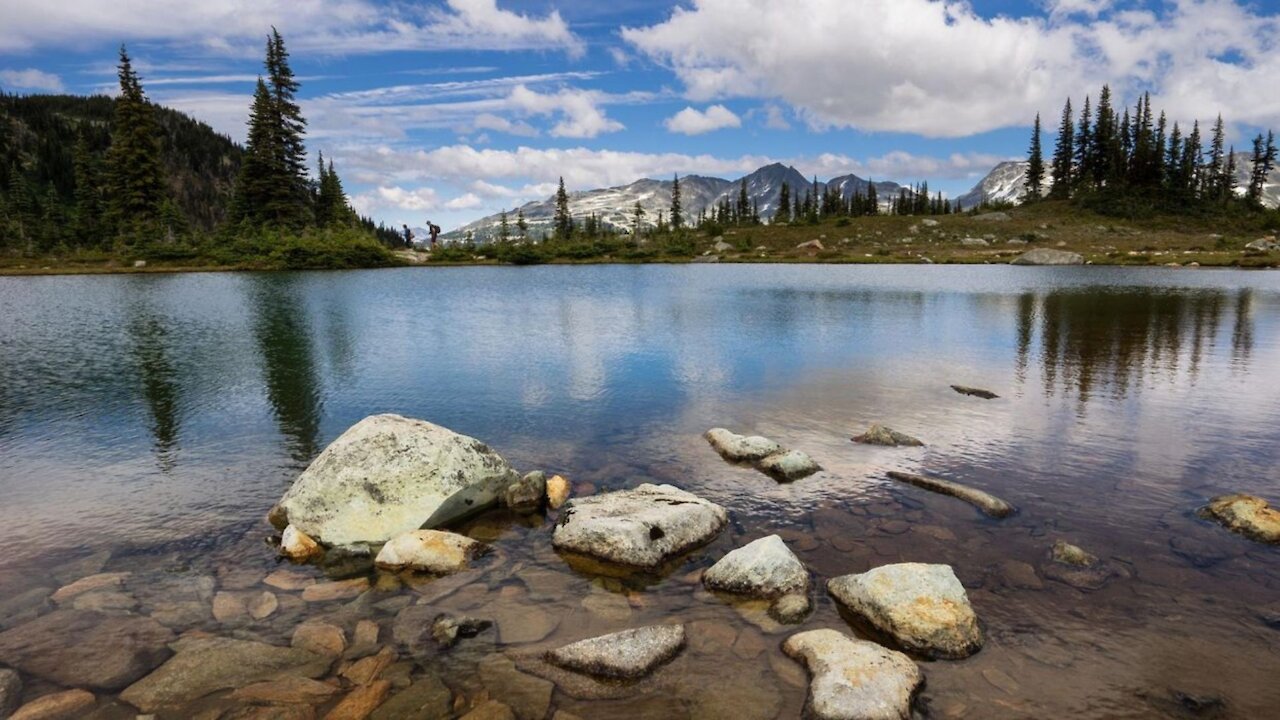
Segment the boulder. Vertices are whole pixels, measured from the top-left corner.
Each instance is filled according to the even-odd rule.
[[[375,558],[375,565],[380,568],[394,571],[409,570],[443,575],[455,573],[466,569],[473,559],[489,551],[487,546],[463,535],[435,530],[415,530],[398,535],[386,543]]]
[[[1004,500],[985,492],[956,482],[897,471],[889,471],[888,476],[895,480],[938,493],[951,496],[969,503],[989,516],[996,518],[1007,518],[1016,512],[1016,508]]]
[[[936,227],[940,225],[940,223],[938,220],[930,218],[926,218],[921,220],[919,224],[925,227]]]
[[[762,460],[767,457],[784,451],[783,447],[776,442],[760,436],[746,436],[738,435],[724,428],[713,428],[705,433],[704,437],[723,458],[731,462],[752,463]]]
[[[364,720],[369,717],[376,708],[380,706],[390,693],[391,689],[391,681],[380,679],[363,684],[358,684],[335,706],[325,716],[325,720]]]
[[[481,682],[492,697],[501,698],[510,708],[519,720],[543,720],[547,715],[555,686],[552,682],[524,673],[517,669],[513,661],[501,654],[494,653],[481,660],[477,668]]]
[[[433,639],[443,648],[453,647],[459,639],[472,638],[492,626],[492,621],[468,617],[456,617],[448,615],[439,615],[432,624],[431,631]]]
[[[879,424],[874,424],[863,434],[852,438],[852,442],[893,447],[902,446],[924,446],[923,442],[918,439]]]
[[[1084,265],[1084,259],[1082,255],[1072,252],[1046,248],[1036,248],[1020,255],[1010,263],[1014,265],[1038,266]]]
[[[546,481],[546,493],[548,506],[553,510],[557,510],[563,506],[569,498],[571,493],[571,486],[568,480],[559,475],[555,475]]]
[[[337,657],[343,654],[346,648],[346,638],[342,628],[332,624],[315,621],[301,623],[296,627],[291,637],[291,647],[326,657]]]
[[[1077,546],[1058,539],[1051,549],[1048,562],[1042,564],[1042,573],[1045,577],[1071,586],[1083,591],[1099,590],[1113,578],[1121,575],[1120,571],[1105,561]]]
[[[1244,248],[1248,251],[1263,253],[1271,252],[1280,248],[1274,238],[1260,238],[1247,244]]]
[[[820,239],[817,239],[809,241],[796,245],[796,250],[821,251],[826,249]]]
[[[1215,521],[1234,532],[1241,534],[1255,541],[1270,544],[1280,544],[1280,512],[1270,507],[1267,501],[1259,497],[1243,494],[1232,494],[1217,497],[1211,500],[1207,506],[1200,511],[1202,516]]]
[[[990,244],[986,239],[967,237],[960,240],[962,246],[969,247],[986,247]]]
[[[987,390],[959,385],[951,385],[950,387],[956,392],[963,395],[977,397],[983,399],[997,399],[999,396],[992,392]]]
[[[102,573],[88,576],[75,581],[58,589],[49,599],[56,604],[66,604],[83,594],[101,591],[110,591],[120,588],[131,573],[127,572],[117,572],[113,573]]]
[[[1011,220],[1011,217],[1008,213],[997,211],[977,215],[972,218],[973,220],[983,222],[1003,222]]]
[[[174,639],[172,631],[149,617],[130,615],[107,615],[90,611],[62,609],[0,633],[0,662],[26,673],[65,686],[111,690],[123,688],[165,661],[172,654],[166,645]]]
[[[42,696],[22,706],[11,716],[5,716],[12,720],[77,720],[86,716],[96,704],[96,699],[93,693],[80,689],[73,689]]]
[[[713,247],[714,251],[718,253],[725,253],[734,250],[734,246],[722,240],[718,240]]]
[[[772,455],[758,462],[755,468],[781,482],[792,482],[809,476],[822,470],[821,466],[805,453],[798,450],[790,450],[785,452]]]
[[[452,694],[448,687],[434,675],[428,674],[413,681],[412,685],[400,691],[382,704],[370,715],[370,720],[407,720],[417,718],[443,718],[452,716]]]
[[[695,257],[690,261],[693,263],[701,264],[706,263],[719,263],[719,256],[713,255],[704,255]]]
[[[891,636],[904,648],[931,658],[960,659],[977,652],[983,645],[982,632],[964,589],[949,565],[913,563],[903,563],[877,567],[865,573],[842,576],[829,581],[828,590],[837,601],[881,631]]]
[[[315,540],[305,533],[290,525],[284,529],[281,539],[280,550],[281,555],[297,562],[306,562],[323,555],[323,550]]]
[[[685,644],[685,633],[683,625],[656,625],[632,629],[576,642],[546,653],[547,661],[560,667],[598,677],[616,679],[634,679],[647,675],[660,665],[674,658]]]
[[[760,598],[777,600],[775,617],[785,623],[798,622],[806,615],[810,607],[808,597],[810,587],[809,572],[778,535],[771,535],[754,541],[730,552],[703,574],[703,582],[708,589]]]
[[[185,639],[175,645],[176,654],[153,672],[127,688],[121,693],[120,698],[146,713],[153,713],[168,707],[184,705],[216,691],[243,687],[251,684],[288,677],[318,678],[328,672],[333,660],[302,649],[280,647],[259,642],[226,638],[203,637]]]
[[[807,703],[807,716],[820,720],[909,720],[914,696],[923,682],[923,676],[918,666],[904,654],[884,648],[872,642],[854,639],[831,628],[798,633],[788,638],[782,647],[784,653],[805,665],[811,678]]]
[[[21,700],[23,687],[19,674],[13,670],[6,668],[0,668],[0,718],[7,718],[18,706]]]
[[[299,704],[316,705],[323,704],[339,692],[339,687],[323,682],[303,677],[286,677],[281,679],[256,683],[236,689],[230,696],[231,699],[249,703],[262,704]]]
[[[522,478],[508,485],[502,496],[502,504],[521,514],[532,514],[540,508],[545,494],[546,484],[546,475],[538,470],[527,474]]]
[[[487,700],[474,708],[460,718],[460,720],[516,720],[517,717],[509,706],[494,700]]]
[[[430,529],[463,519],[497,504],[500,494],[519,477],[501,456],[479,441],[427,422],[393,415],[375,415],[358,422],[327,447],[299,477],[278,503],[293,527],[324,544],[382,543],[401,533],[424,528]]]
[[[553,533],[553,546],[558,549],[591,556],[610,562],[631,567],[653,569],[674,556],[705,543],[717,535],[728,522],[725,508],[669,485],[644,484],[634,489],[574,499],[568,503]]]

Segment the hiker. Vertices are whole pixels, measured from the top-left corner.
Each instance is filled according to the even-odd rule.
[[[414,235],[411,229],[405,223],[403,226],[403,234],[405,246],[407,248],[412,248],[413,246]]]
[[[438,236],[441,232],[441,228],[429,221],[427,222],[430,235],[430,239],[431,249],[434,250],[435,248]]]

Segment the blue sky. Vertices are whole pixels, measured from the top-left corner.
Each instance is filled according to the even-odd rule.
[[[572,190],[622,184],[636,179],[694,173],[732,178],[777,159],[823,178],[846,173],[907,183],[923,180],[951,195],[963,193],[1000,160],[1024,156],[1031,118],[1039,111],[1051,131],[1067,95],[1077,102],[1107,81],[1128,101],[1147,89],[1181,123],[1225,114],[1237,145],[1259,128],[1280,126],[1280,0],[1072,0],[943,2],[939,0],[687,0],[678,3],[631,0],[442,0],[434,3],[369,0],[205,0],[199,4],[158,0],[5,0],[5,22],[0,25],[0,86],[10,92],[113,92],[115,47],[128,42],[152,99],[179,108],[240,140],[266,33],[274,23],[284,35],[300,78],[311,151],[333,158],[358,209],[388,223],[422,225],[428,218],[447,228],[549,194],[560,175]]]

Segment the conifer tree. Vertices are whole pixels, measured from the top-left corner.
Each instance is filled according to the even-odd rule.
[[[681,200],[681,193],[678,174],[674,174],[673,178],[671,202],[670,212],[672,230],[678,232],[683,227],[683,210]]]
[[[572,218],[570,212],[568,195],[564,183],[563,177],[560,177],[555,199],[554,233],[558,239],[567,239],[572,231]]]
[[[126,48],[120,47],[118,74],[121,93],[116,102],[111,146],[107,156],[107,213],[110,227],[118,233],[133,233],[158,220],[165,193],[157,129],[152,107],[147,100]]]
[[[516,228],[519,236],[522,241],[527,240],[528,229],[528,225],[523,214],[522,209],[518,209],[517,213]]]
[[[507,243],[510,239],[510,228],[507,211],[503,209],[500,214],[499,235],[498,239],[502,243]]]
[[[1057,137],[1051,167],[1051,186],[1049,190],[1049,197],[1056,199],[1065,199],[1069,197],[1073,181],[1074,143],[1075,139],[1074,118],[1070,98],[1064,106]]]
[[[290,184],[292,207],[286,211],[293,215],[292,222],[304,222],[308,213],[306,169],[306,150],[303,137],[305,133],[306,123],[295,97],[300,87],[289,64],[289,56],[280,33],[273,26],[267,49],[266,68],[272,99],[273,121],[279,134],[284,174]]]
[[[1208,197],[1215,200],[1223,200],[1226,195],[1226,184],[1225,132],[1224,123],[1221,115],[1219,115],[1213,127],[1209,155],[1209,162],[1205,169],[1205,176],[1203,180],[1204,194]]]
[[[784,223],[789,222],[791,214],[791,196],[789,184],[784,181],[781,186],[779,193],[778,206],[773,217],[772,223]]]
[[[79,132],[74,152],[75,206],[75,218],[72,242],[76,245],[86,245],[100,234],[101,211],[100,192],[101,179],[97,161],[90,150],[85,133]]]
[[[1118,121],[1111,103],[1111,92],[1109,86],[1104,85],[1100,95],[1093,132],[1090,156],[1090,164],[1092,165],[1094,186],[1100,187],[1113,177],[1115,169],[1121,149],[1118,134]]]
[[[1182,157],[1183,153],[1183,141],[1179,125],[1175,120],[1170,134],[1166,153],[1163,164],[1164,168],[1163,178],[1164,186],[1169,190],[1180,195],[1185,193],[1186,185],[1186,180],[1183,175]]]
[[[1092,114],[1090,97],[1086,96],[1077,128],[1075,143],[1075,150],[1074,187],[1079,187],[1092,182],[1095,175],[1093,164],[1094,140],[1092,126]]]
[[[633,208],[632,214],[633,218],[633,236],[637,238],[640,236],[644,214],[646,214],[640,202],[637,200]]]
[[[1031,142],[1029,150],[1029,161],[1025,184],[1024,201],[1033,202],[1041,199],[1043,192],[1044,170],[1041,141],[1041,124],[1040,115],[1037,114],[1034,122]]]
[[[866,214],[873,216],[879,214],[879,204],[875,182],[872,180],[868,180],[868,187],[866,205]]]
[[[1193,129],[1184,146],[1181,173],[1190,195],[1194,197],[1203,197],[1204,189],[1202,185],[1203,179],[1203,155],[1202,138],[1197,119],[1193,124]]]
[[[740,185],[736,212],[735,213],[735,221],[739,223],[743,223],[750,217],[750,207],[748,197],[746,180],[745,175],[740,181]]]
[[[1226,164],[1220,182],[1219,192],[1220,194],[1220,200],[1225,207],[1231,200],[1235,198],[1235,192],[1238,186],[1237,175],[1237,165],[1234,150],[1234,146],[1231,146],[1226,155]]]
[[[1263,203],[1265,186],[1269,176],[1275,167],[1277,159],[1277,151],[1273,132],[1269,131],[1265,139],[1260,133],[1254,140],[1254,145],[1249,183],[1246,196],[1249,203],[1255,207],[1262,207]]]

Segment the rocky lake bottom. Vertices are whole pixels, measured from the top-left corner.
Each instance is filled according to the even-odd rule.
[[[1280,547],[1246,539],[1196,515],[1212,496],[1245,491],[1280,503],[1275,456],[1280,439],[1280,281],[1243,273],[1089,272],[994,269],[988,274],[840,268],[540,268],[532,271],[477,269],[253,277],[5,279],[0,285],[0,451],[7,557],[0,559],[0,668],[1,697],[32,717],[159,718],[457,717],[582,718],[800,718],[811,681],[782,645],[796,632],[829,629],[896,648],[895,643],[840,606],[825,589],[829,579],[905,561],[951,565],[985,635],[981,650],[960,660],[913,658],[925,680],[912,711],[919,717],[1267,718],[1280,701]],[[494,548],[466,571],[445,577],[376,570],[361,558],[326,569],[278,559],[265,513],[316,453],[361,417],[386,410],[428,419],[484,440],[520,469],[562,473],[579,499],[649,483],[673,485],[725,506],[729,523],[714,539],[654,573],[616,573],[566,557],[551,545],[562,510],[523,515],[496,509],[454,529]],[[780,625],[764,603],[707,591],[702,574],[731,550],[776,533],[812,576],[812,610],[799,624]],[[682,651],[641,680],[602,683],[545,663],[545,653],[577,640],[648,625],[684,624]],[[824,470],[787,484],[719,458],[701,434],[718,425],[771,438],[812,455]],[[1017,513],[997,519],[960,500],[889,479],[888,471],[920,472],[983,489],[1015,505]],[[849,442],[877,422],[922,439],[923,447],[876,447]],[[492,623],[444,648],[429,632],[440,614]],[[1078,573],[1053,559],[1060,540],[1098,556],[1098,570]],[[954,383],[995,390],[990,401],[953,392]],[[81,318],[55,332],[52,316]],[[197,661],[154,674],[183,655]],[[495,299],[516,277],[518,293]],[[204,308],[184,300],[204,292]]]

